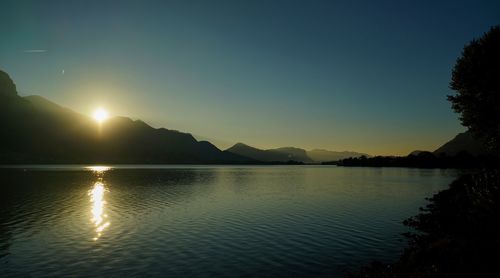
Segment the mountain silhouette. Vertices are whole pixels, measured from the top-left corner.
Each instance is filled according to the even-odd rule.
[[[369,157],[369,155],[362,153],[347,151],[333,151],[321,149],[315,149],[308,151],[300,148],[292,147],[286,147],[264,150],[249,146],[242,143],[237,143],[226,150],[226,151],[243,156],[255,159],[256,160],[268,162],[281,162],[294,161],[306,163],[312,163],[338,161],[347,158],[364,156]]]
[[[282,147],[274,149],[270,149],[271,152],[282,153],[287,155],[289,159],[290,160],[302,162],[307,163],[312,163],[315,161],[314,160],[310,158],[305,150],[300,148],[292,147]]]
[[[417,156],[423,153],[427,153],[429,151],[419,150],[415,150],[411,152],[407,155],[410,156]]]
[[[281,148],[264,150],[252,147],[242,143],[237,143],[225,151],[247,157],[260,161],[269,162],[283,162],[294,161],[308,163],[312,163],[314,162],[307,154],[305,150],[299,148],[289,147],[285,147]]]
[[[220,150],[209,142],[203,141],[198,141],[190,134],[163,128],[156,129],[141,121],[123,117],[112,117],[100,125],[91,118],[60,106],[40,96],[20,97],[17,93],[16,86],[7,73],[0,71],[0,121],[2,125],[0,129],[0,164],[23,163],[190,163],[249,163],[255,160],[235,154]]]
[[[307,155],[313,160],[319,162],[326,162],[342,160],[343,159],[353,157],[359,157],[364,156],[369,157],[369,155],[362,153],[347,151],[333,151],[321,149],[312,149],[314,150],[307,151]]]
[[[235,145],[228,149],[226,151],[243,156],[255,159],[256,160],[268,162],[283,162],[294,161],[306,163],[313,163],[314,161],[308,156],[306,151],[302,149],[298,148],[290,147],[286,147],[274,149],[263,150],[259,149],[246,145],[242,143],[236,143]]]
[[[446,143],[434,151],[434,154],[438,155],[445,154],[449,156],[454,156],[459,153],[464,151],[470,154],[475,156],[482,155],[487,155],[490,153],[484,143],[477,139],[473,137],[472,133],[470,131],[466,131],[457,135],[451,140]]]

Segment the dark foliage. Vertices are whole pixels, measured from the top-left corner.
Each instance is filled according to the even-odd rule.
[[[460,117],[462,124],[470,129],[474,134],[480,138],[484,138],[488,146],[497,152],[500,151],[500,26],[496,26],[486,33],[480,39],[471,41],[464,49],[462,55],[457,61],[453,70],[450,86],[457,94],[448,96],[454,110],[461,115]]]
[[[350,275],[354,277],[500,277],[500,269],[497,264],[500,250],[500,170],[486,170],[479,173],[466,175],[459,178],[451,184],[449,189],[440,192],[429,199],[430,203],[424,208],[420,214],[405,221],[405,225],[415,228],[415,232],[406,234],[409,241],[409,246],[403,253],[399,261],[391,265],[387,265],[377,262],[355,274]]]
[[[2,71],[0,71],[0,97],[15,97],[17,94],[16,86],[8,74]]]
[[[493,167],[500,164],[499,159],[491,156],[474,156],[465,151],[461,151],[454,156],[449,156],[445,154],[441,154],[437,156],[430,152],[421,152],[415,155],[411,155],[403,157],[391,156],[378,156],[367,158],[369,157],[364,156],[357,158],[350,158],[330,163],[342,166],[354,166],[377,167],[401,167],[424,168],[470,168]]]

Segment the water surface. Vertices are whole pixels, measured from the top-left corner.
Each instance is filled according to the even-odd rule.
[[[405,242],[400,234],[408,230],[401,223],[404,219],[417,213],[419,207],[426,204],[425,198],[446,187],[456,176],[455,171],[389,168],[349,168],[329,166],[146,166],[93,167],[71,166],[19,166],[0,169],[0,276],[10,277],[73,276],[81,277],[102,276],[247,276],[341,276],[345,270],[356,269],[374,259],[389,262],[397,257]]]

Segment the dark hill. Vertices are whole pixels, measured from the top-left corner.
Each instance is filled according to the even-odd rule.
[[[21,97],[17,95],[15,84],[5,72],[0,71],[0,164],[21,163],[247,163],[255,160],[220,150],[208,142],[199,142],[190,134],[162,128],[156,129],[139,120],[135,121],[125,117],[115,117],[106,121],[100,126],[91,118],[60,106],[39,96]]]
[[[486,155],[489,153],[484,143],[477,139],[473,137],[472,133],[469,131],[465,131],[467,132],[460,133],[451,140],[446,143],[434,151],[434,154],[439,155],[443,153],[450,156],[453,156],[463,151],[465,151],[472,155],[476,156],[481,155]]]
[[[238,143],[225,151],[251,158],[257,160],[267,162],[281,162],[294,161],[308,163],[312,163],[313,161],[309,156],[308,158],[306,151],[302,149],[290,147],[286,147],[274,149],[263,150],[259,149],[246,145],[242,143]]]
[[[319,149],[315,149],[313,150],[307,151],[307,155],[312,159],[315,161],[320,162],[325,162],[336,161],[352,157],[359,157],[364,156],[368,157],[369,155],[362,153],[355,152],[349,151],[334,151]]]

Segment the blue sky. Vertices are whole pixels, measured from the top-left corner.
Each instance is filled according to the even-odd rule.
[[[405,154],[416,149],[433,150],[463,129],[446,98],[452,68],[464,45],[500,22],[500,1],[340,1],[21,1],[2,1],[0,12],[0,68],[8,72],[15,81],[21,95],[37,94],[89,116],[96,107],[105,107],[113,115],[123,115],[142,119],[154,126],[181,130],[212,139],[223,147],[230,143],[241,142],[263,148],[290,146],[360,151],[372,154]]]

